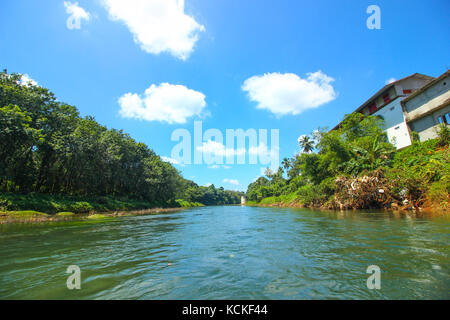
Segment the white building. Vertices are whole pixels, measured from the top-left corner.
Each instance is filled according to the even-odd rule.
[[[420,142],[435,138],[437,137],[438,127],[440,123],[450,124],[450,71],[444,72],[444,74],[430,82],[403,100],[402,105],[405,116],[405,118],[410,130],[418,133]]]
[[[389,141],[399,149],[409,146],[412,142],[410,132],[405,117],[402,106],[401,101],[410,95],[419,90],[427,84],[431,82],[434,78],[421,74],[416,73],[409,76],[386,85],[365,102],[353,112],[358,112],[366,116],[370,115],[381,116],[384,120],[384,130],[386,130]],[[340,125],[339,123],[333,130],[338,128]]]

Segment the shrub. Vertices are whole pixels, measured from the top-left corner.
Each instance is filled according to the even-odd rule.
[[[450,209],[450,177],[446,176],[445,178],[437,182],[434,182],[430,187],[430,191],[426,194],[433,204],[437,205],[444,209]]]
[[[444,124],[440,124],[438,131],[438,140],[437,145],[441,147],[444,147],[449,145],[450,137],[450,129],[448,125]]]
[[[422,143],[416,142],[410,146],[400,151],[395,154],[394,159],[393,167],[398,168],[403,168],[407,169],[414,165],[421,165],[427,163],[433,155],[435,151],[437,144],[437,140],[433,139],[434,140],[428,140]]]
[[[287,204],[294,203],[298,201],[298,197],[297,193],[293,192],[288,194],[282,195],[278,197],[282,203]]]
[[[55,215],[57,216],[71,216],[76,215],[72,212],[60,212]]]
[[[91,219],[104,219],[109,217],[101,214],[92,214],[94,215],[90,215],[86,218]]]
[[[298,189],[297,193],[302,203],[306,205],[319,206],[327,200],[327,195],[323,193],[320,189],[320,186],[314,185],[306,185]]]
[[[6,199],[0,199],[0,211],[8,211],[6,210],[11,209],[12,204],[10,200]]]
[[[336,184],[335,180],[337,180],[333,177],[329,177],[321,182],[318,188],[319,192],[324,196],[329,197],[333,195],[335,193],[336,189]]]
[[[93,210],[94,209],[92,205],[90,203],[86,202],[76,202],[70,205],[71,211],[75,212],[76,213],[87,213]]]
[[[12,211],[7,213],[9,214],[7,215],[14,217],[20,218],[39,217],[44,217],[49,215],[46,214],[41,212],[33,211]]]
[[[280,201],[279,197],[271,196],[273,197],[268,197],[261,200],[260,204],[267,204],[265,205],[274,204],[280,202]]]
[[[177,199],[175,202],[178,207],[186,208],[193,207],[200,207],[204,206],[204,205],[198,202],[190,202],[186,200],[182,199]]]

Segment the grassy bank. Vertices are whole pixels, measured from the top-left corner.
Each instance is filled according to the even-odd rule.
[[[87,213],[92,211],[103,212],[123,210],[123,211],[148,209],[158,207],[158,204],[141,201],[126,199],[117,199],[110,197],[76,197],[59,195],[37,194],[28,194],[0,193],[0,210],[5,211],[18,211],[31,210],[40,212],[44,212],[48,214],[55,214],[60,212]]]
[[[131,211],[133,211],[163,207],[183,208],[203,206],[201,203],[182,200],[178,200],[168,205],[162,205],[158,203],[153,203],[129,199],[117,199],[110,197],[93,197],[89,198],[83,197],[75,197],[59,195],[37,194],[29,194],[25,195],[10,193],[0,193],[0,212],[29,212],[39,212],[53,215],[64,216],[68,216],[72,214],[79,214],[93,212]]]
[[[269,206],[292,207],[304,207],[304,205],[301,200],[300,196],[296,193],[289,193],[291,194],[277,196],[273,196],[265,198],[258,202],[259,201],[249,201],[248,200],[247,205],[252,206]]]
[[[197,202],[192,202],[180,199],[179,198],[176,202],[178,206],[183,208],[198,207],[202,207],[205,206],[201,203]]]
[[[0,224],[21,223],[50,222],[77,220],[83,221],[96,221],[125,216],[146,215],[169,213],[178,211],[184,208],[152,208],[154,209],[149,209],[133,211],[126,211],[104,212],[100,213],[92,212],[88,214],[84,214],[82,213],[76,214],[72,212],[64,212],[53,214],[49,214],[36,211],[12,211],[0,212]]]

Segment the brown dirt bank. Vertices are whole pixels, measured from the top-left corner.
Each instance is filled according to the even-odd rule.
[[[418,216],[450,216],[450,212],[444,208],[438,206],[427,201],[423,206],[416,208],[409,206],[395,206],[380,208],[359,209],[355,208],[343,209],[332,207],[326,205],[318,206],[307,206],[299,202],[293,202],[291,203],[282,203],[260,204],[249,204],[248,206],[264,207],[269,208],[306,208],[315,210],[326,211],[347,211],[351,210],[355,211],[360,210],[364,210],[366,211],[371,209],[376,210],[383,210],[387,212],[410,213],[416,214]]]

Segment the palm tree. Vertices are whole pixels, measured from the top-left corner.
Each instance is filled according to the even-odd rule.
[[[291,165],[290,160],[288,158],[284,158],[282,162],[282,165],[285,170],[289,169]]]
[[[272,179],[274,177],[274,173],[268,166],[265,170],[265,174],[264,172],[265,176],[266,176],[270,179]]]
[[[310,139],[311,138],[307,135],[301,135],[298,140],[299,144],[302,149],[304,153],[309,153],[313,151],[314,147],[314,141]]]

